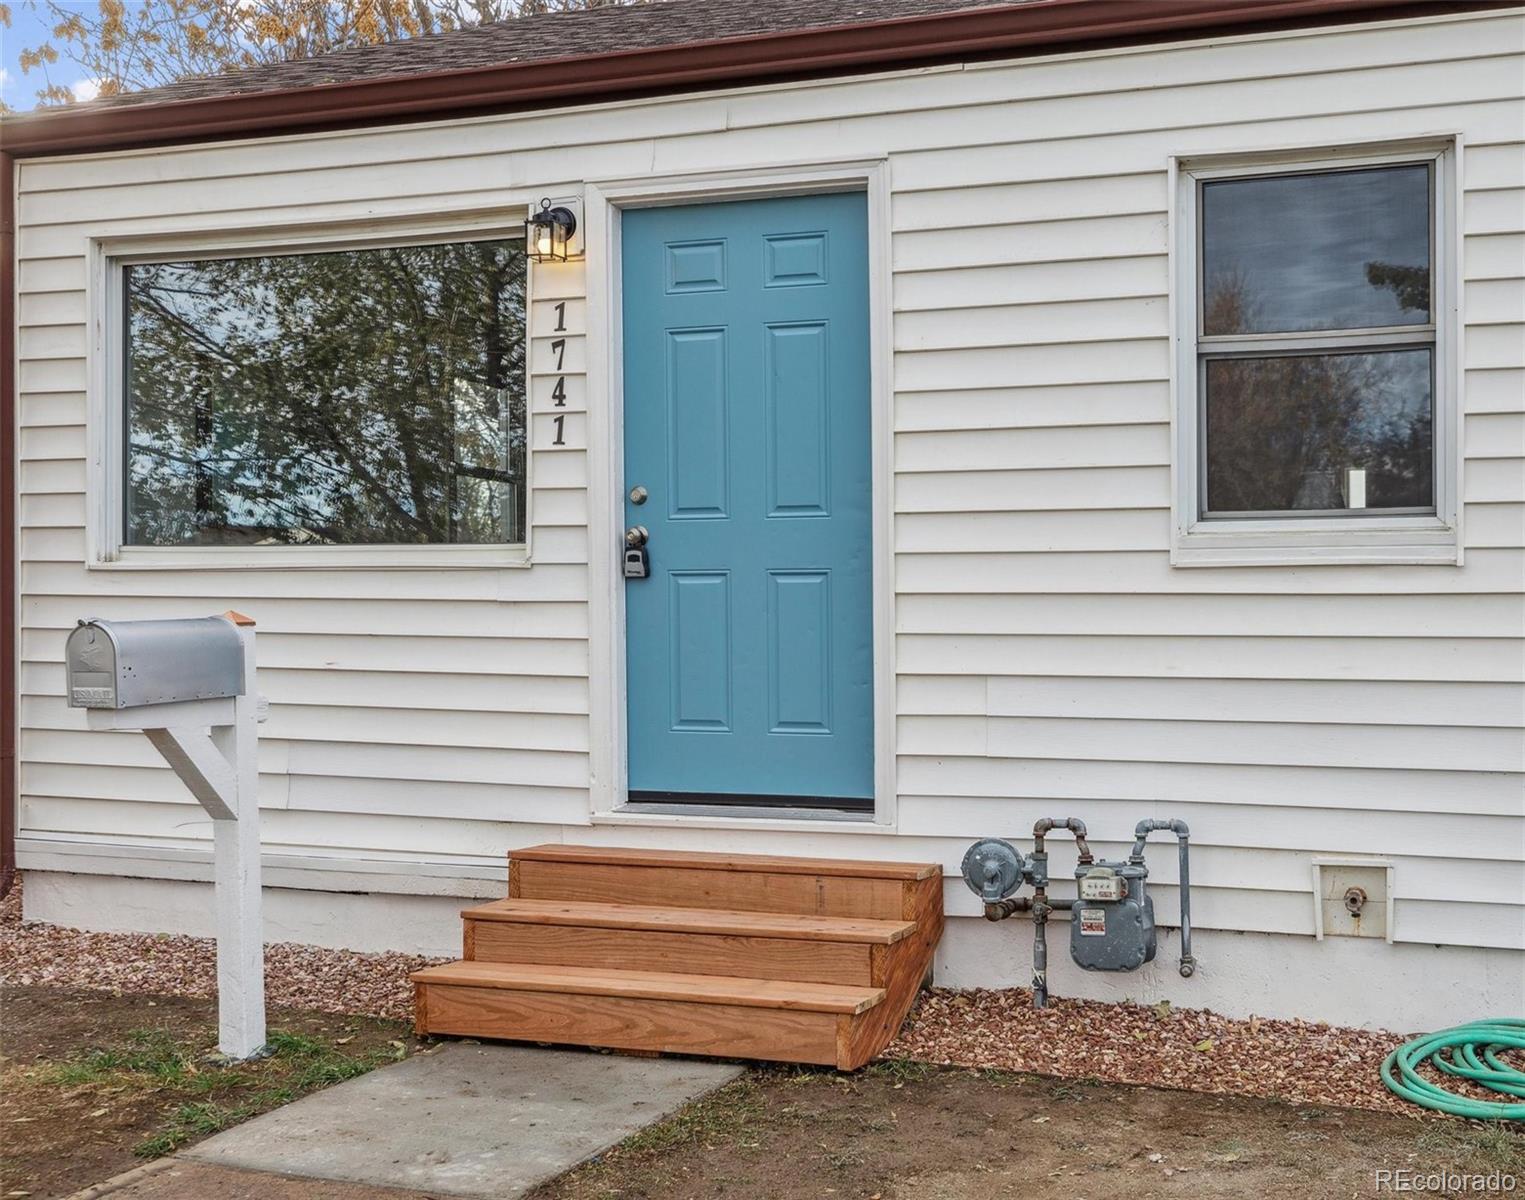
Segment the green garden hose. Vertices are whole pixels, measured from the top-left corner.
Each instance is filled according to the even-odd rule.
[[[1418,1075],[1417,1067],[1426,1061],[1443,1074],[1465,1078],[1494,1092],[1525,1098],[1525,1073],[1504,1061],[1499,1054],[1510,1049],[1525,1050],[1525,1019],[1495,1018],[1430,1033],[1402,1045],[1387,1056],[1381,1067],[1382,1080],[1391,1091],[1410,1102],[1438,1111],[1473,1119],[1525,1121],[1525,1103],[1489,1102],[1455,1094]]]

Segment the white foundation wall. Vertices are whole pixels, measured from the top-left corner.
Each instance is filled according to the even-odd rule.
[[[1445,946],[1435,970],[1458,987],[1482,952],[1525,948],[1525,133],[1525,17],[1510,11],[1097,52],[450,122],[21,163],[18,175],[21,695],[19,860],[28,871],[166,879],[206,852],[206,817],[140,737],[91,733],[63,700],[62,641],[75,620],[247,611],[257,619],[261,687],[273,704],[261,737],[261,817],[270,862],[303,864],[303,880],[361,870],[383,895],[424,874],[501,887],[507,849],[545,840],[940,861],[951,872],[976,836],[1024,837],[1038,815],[1083,817],[1099,854],[1117,857],[1140,817],[1182,817],[1193,827],[1193,914],[1205,948],[1216,933],[1273,935],[1312,965],[1355,953],[1396,965],[1421,948]],[[536,270],[531,349],[532,566],[500,569],[128,570],[87,565],[93,415],[107,402],[99,364],[115,343],[96,324],[93,246],[168,233],[251,240],[513,217],[530,197],[577,195],[586,182],[825,161],[884,161],[889,185],[895,706],[895,820],[889,827],[596,821],[590,807],[588,406],[618,412],[618,399],[587,390],[586,277],[603,263]],[[1173,156],[1443,136],[1461,137],[1463,565],[1171,568],[1168,161]],[[1371,855],[1394,863],[1395,947],[1313,941],[1312,857]],[[549,306],[568,301],[566,446],[551,445]],[[1175,922],[1174,848],[1162,841],[1149,855],[1161,924]],[[949,913],[973,917],[975,899],[953,881]],[[1382,1023],[1392,997],[1372,988],[1369,1019]],[[1068,875],[1067,847],[1054,842],[1054,877]],[[1144,976],[1120,976],[1106,986],[1143,991]]]
[[[1166,999],[1178,1008],[1207,1008],[1227,1016],[1296,1018],[1406,1033],[1448,1026],[1467,1016],[1525,1013],[1525,951],[1390,944],[1368,939],[1341,938],[1318,942],[1306,937],[1211,930],[1193,932],[1193,950],[1199,966],[1190,980],[1179,976],[1179,931],[1162,930],[1156,961],[1132,973],[1088,973],[1069,960],[1067,923],[1057,917],[1050,926],[1049,981],[1052,996],[1153,1004]],[[462,896],[339,892],[311,886],[267,886],[264,899],[265,940],[376,952],[387,951],[452,958],[460,954]],[[95,931],[117,932],[147,930],[204,937],[212,935],[210,882],[29,870],[24,886],[28,919]],[[955,988],[1026,987],[1031,977],[1032,923],[1022,916],[994,925],[978,917],[950,919],[936,957],[935,984]]]
[[[1441,1028],[1483,1016],[1525,1013],[1525,951],[1393,944],[1368,939],[1342,938],[1319,941],[1297,936],[1215,930],[1193,931],[1193,952],[1199,963],[1194,976],[1183,980],[1178,971],[1180,946],[1178,930],[1162,931],[1156,960],[1132,973],[1087,972],[1074,964],[1068,952],[1069,930],[1065,922],[1053,922],[1049,928],[1048,977],[1051,996],[1152,1004],[1166,999],[1176,1008],[1207,1008],[1227,1016],[1293,1018],[1406,1033]],[[1021,916],[993,925],[979,918],[949,920],[936,958],[937,984],[954,987],[1010,987],[1014,979],[1026,986],[1032,971],[1032,923]]]
[[[342,892],[267,885],[263,890],[264,942],[291,943],[372,953],[392,951],[446,958],[457,958],[462,951],[461,897]],[[24,881],[26,918],[93,932],[151,932],[210,938],[214,936],[213,884],[201,881],[28,871]]]

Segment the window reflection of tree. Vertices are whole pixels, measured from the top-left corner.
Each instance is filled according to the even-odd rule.
[[[129,542],[141,544],[360,543],[490,543],[522,540],[525,442],[523,247],[501,241],[147,265],[128,268]]]
[[[1344,508],[1344,472],[1351,467],[1367,470],[1367,507],[1429,507],[1432,499],[1432,425],[1427,348],[1400,347],[1388,352],[1312,353],[1208,359],[1206,380],[1207,508],[1219,512],[1290,511]],[[1253,304],[1243,275],[1221,274],[1209,285],[1204,316],[1207,329],[1255,329]],[[1401,268],[1377,273],[1381,286],[1393,286],[1406,308],[1420,286]],[[1416,371],[1415,355],[1425,355],[1424,371]],[[1428,304],[1426,271],[1424,304]]]

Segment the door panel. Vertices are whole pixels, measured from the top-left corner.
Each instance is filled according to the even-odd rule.
[[[731,610],[729,573],[722,571],[675,571],[668,574],[670,622],[669,641],[672,708],[670,728],[675,731],[705,730],[731,732]]]
[[[768,575],[770,732],[831,733],[832,672],[830,659],[831,593],[831,572],[820,570],[769,571]]]
[[[626,582],[628,772],[631,799],[873,807],[872,549],[866,204],[862,193],[643,209],[623,216],[625,524],[649,529],[650,575]],[[636,485],[649,493],[642,505],[627,498]]]
[[[829,515],[830,469],[830,426],[827,324],[819,323],[768,326],[765,332],[764,388],[767,429],[767,512],[770,517]]]
[[[725,518],[729,477],[728,426],[725,341],[726,329],[668,330],[666,425],[668,433],[667,471],[670,519]]]

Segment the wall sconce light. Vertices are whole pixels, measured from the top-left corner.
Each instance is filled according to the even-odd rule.
[[[526,219],[526,233],[528,254],[536,263],[568,261],[570,244],[577,227],[576,215],[569,209],[561,206],[553,207],[550,198],[541,199],[541,207]]]

